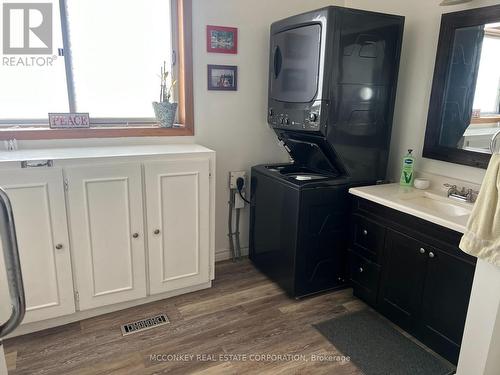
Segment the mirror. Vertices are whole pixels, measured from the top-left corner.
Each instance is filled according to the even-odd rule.
[[[426,134],[424,149],[424,157],[442,160],[479,167],[486,168],[492,152],[500,147],[500,6],[493,6],[466,11],[444,14],[442,20]]]

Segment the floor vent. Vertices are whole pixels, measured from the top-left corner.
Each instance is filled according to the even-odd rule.
[[[125,336],[135,333],[140,332],[170,323],[168,318],[166,314],[160,314],[155,316],[147,318],[137,321],[128,323],[121,326],[122,335]]]

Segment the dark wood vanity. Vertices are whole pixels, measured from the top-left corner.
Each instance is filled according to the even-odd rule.
[[[476,259],[462,252],[458,246],[462,234],[449,229],[410,215],[355,196],[351,227],[350,260],[350,274],[354,294],[389,319],[416,337],[429,347],[453,363],[457,364],[475,269]]]

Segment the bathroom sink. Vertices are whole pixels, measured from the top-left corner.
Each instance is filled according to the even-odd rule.
[[[432,212],[450,217],[461,217],[470,215],[472,210],[473,205],[469,203],[455,202],[449,198],[441,197],[441,196],[426,192],[425,194],[411,197],[407,197],[403,198],[407,203]]]
[[[419,190],[412,187],[404,187],[397,183],[350,188],[350,193],[354,195],[419,218],[455,231],[460,233],[464,233],[473,208],[474,204],[454,199],[447,196],[447,192],[443,189],[429,190]]]

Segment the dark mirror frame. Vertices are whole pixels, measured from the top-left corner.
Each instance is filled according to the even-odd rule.
[[[423,153],[423,157],[427,158],[434,159],[481,168],[487,168],[491,155],[487,153],[476,152],[443,146],[439,144],[439,136],[442,124],[443,104],[446,80],[448,73],[456,29],[461,28],[481,25],[491,23],[500,22],[500,5],[491,6],[444,14],[442,16],[434,73],[427,123]]]

